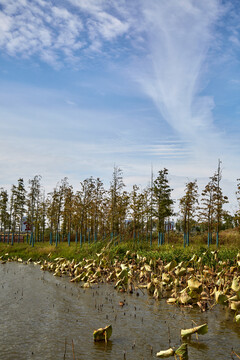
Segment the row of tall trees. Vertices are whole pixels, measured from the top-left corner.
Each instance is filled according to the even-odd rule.
[[[141,191],[137,185],[133,185],[131,192],[126,191],[121,169],[115,165],[109,189],[105,189],[102,181],[98,178],[89,177],[80,183],[80,189],[75,193],[67,178],[62,179],[50,193],[46,194],[41,185],[41,176],[37,175],[29,181],[27,190],[21,177],[16,185],[12,185],[10,194],[4,189],[0,188],[0,221],[1,231],[9,237],[16,233],[20,234],[23,221],[27,223],[31,241],[41,241],[45,239],[47,233],[50,237],[50,242],[66,239],[70,242],[71,235],[82,241],[94,241],[107,236],[118,237],[148,238],[152,241],[153,230],[158,236],[158,243],[163,245],[166,226],[173,215],[177,215],[174,211],[174,202],[166,168],[159,171],[156,178],[151,180],[151,184]],[[188,182],[185,189],[184,195],[179,201],[179,228],[184,232],[184,243],[188,246],[191,229],[196,228],[196,223],[208,232],[208,242],[211,243],[213,230],[218,235],[225,213],[223,206],[228,200],[223,194],[220,185],[222,175],[219,161],[218,170],[210,179],[201,194],[201,201],[198,189],[197,180]],[[238,183],[237,194],[240,208],[240,183]],[[240,210],[235,217],[239,225]]]
[[[180,212],[182,216],[183,229],[184,233],[184,243],[189,244],[189,234],[192,227],[196,225],[196,220],[208,233],[208,244],[212,244],[212,234],[214,230],[216,233],[216,240],[217,246],[219,241],[219,231],[223,220],[225,216],[231,217],[224,209],[223,205],[228,203],[228,197],[224,196],[220,184],[222,178],[221,163],[219,160],[218,168],[201,193],[201,202],[199,205],[199,197],[197,180],[188,182],[185,189],[185,195],[180,200]],[[232,216],[232,222],[235,219]]]

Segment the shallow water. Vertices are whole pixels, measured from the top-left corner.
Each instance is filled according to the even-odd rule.
[[[73,347],[76,360],[124,359],[129,360],[154,359],[157,351],[168,349],[170,337],[171,346],[177,346],[181,345],[180,334],[180,329],[192,327],[192,319],[199,325],[207,321],[209,328],[209,332],[197,340],[193,335],[193,340],[189,345],[189,360],[208,360],[215,359],[222,360],[231,359],[231,348],[240,353],[240,326],[233,322],[233,314],[217,305],[212,311],[202,313],[197,309],[180,308],[176,306],[166,304],[165,300],[157,302],[139,291],[139,296],[135,294],[129,295],[117,292],[111,285],[96,285],[91,289],[82,289],[79,284],[70,283],[68,278],[56,278],[50,273],[41,271],[39,266],[15,263],[0,264],[0,359],[9,360],[42,359],[46,360],[73,359]],[[94,343],[92,335],[93,330],[112,323],[113,333],[108,344],[102,343]],[[126,304],[121,308],[118,302],[124,300]]]

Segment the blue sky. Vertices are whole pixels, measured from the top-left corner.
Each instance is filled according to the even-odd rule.
[[[182,194],[186,181],[197,178],[201,189],[217,169],[218,158],[222,159],[223,167],[222,187],[231,200],[231,209],[235,209],[236,179],[240,177],[239,157],[240,153],[240,5],[239,1],[197,0],[67,0],[63,1],[45,0],[0,0],[0,162],[1,166],[0,185],[6,187],[23,177],[26,181],[36,174],[42,174],[44,188],[51,190],[60,179],[66,175],[76,190],[80,181],[89,176],[100,177],[107,186],[111,178],[114,164],[122,168],[125,182],[129,187],[135,183],[144,187],[149,183],[151,163],[155,174],[165,166],[169,169],[171,185],[176,199]]]

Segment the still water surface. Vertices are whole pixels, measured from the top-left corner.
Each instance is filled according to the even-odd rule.
[[[240,326],[233,322],[233,314],[219,306],[203,314],[197,309],[184,309],[166,304],[165,300],[157,302],[139,291],[139,296],[119,293],[110,285],[96,285],[91,289],[82,289],[79,284],[70,283],[68,278],[57,278],[47,272],[41,272],[39,266],[12,263],[0,264],[0,359],[9,360],[46,360],[73,359],[72,342],[74,346],[75,360],[116,360],[121,359],[132,360],[155,359],[156,352],[167,349],[169,345],[169,333],[172,347],[181,345],[180,334],[180,329],[192,327],[192,319],[199,325],[207,321],[209,328],[209,332],[197,340],[193,335],[193,340],[189,345],[189,360],[210,360],[215,359],[222,360],[231,359],[231,349],[240,352]],[[112,323],[113,333],[108,344],[102,343],[94,343],[92,336],[93,330]],[[121,308],[118,303],[125,300],[126,304]]]

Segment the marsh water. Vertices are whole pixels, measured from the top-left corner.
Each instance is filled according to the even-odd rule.
[[[103,284],[95,286],[91,289],[82,289],[79,284],[70,283],[68,278],[58,278],[47,272],[42,272],[39,266],[16,263],[0,264],[0,359],[9,360],[23,360],[32,359],[57,360],[61,359],[92,360],[108,359],[115,360],[121,359],[131,360],[154,359],[158,351],[167,349],[171,346],[177,346],[181,345],[180,334],[180,329],[192,327],[193,321],[199,325],[207,321],[209,329],[208,333],[197,340],[194,335],[189,345],[189,360],[231,359],[231,351],[232,347],[237,353],[240,349],[240,326],[234,322],[232,313],[227,310],[217,306],[210,311],[202,313],[197,309],[183,308],[168,304],[163,300],[157,302],[149,297],[140,290],[131,295],[117,292],[112,285]],[[111,339],[108,343],[94,343],[92,335],[93,330],[112,323],[113,331]],[[125,302],[124,307],[119,305],[120,300]]]

